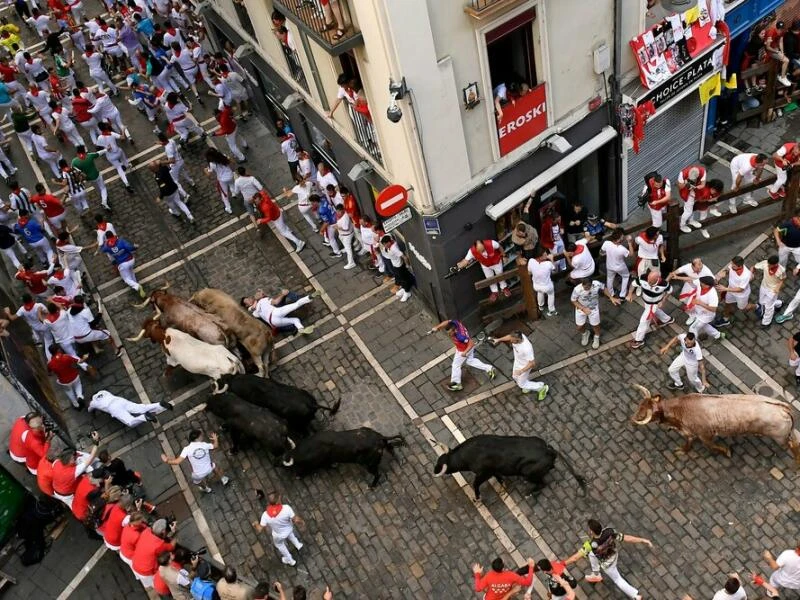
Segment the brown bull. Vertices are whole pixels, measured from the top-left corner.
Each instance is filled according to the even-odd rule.
[[[191,302],[206,311],[218,317],[227,331],[235,336],[238,341],[250,355],[258,370],[258,375],[265,378],[268,374],[268,368],[270,356],[274,343],[271,330],[268,326],[244,310],[234,298],[219,289],[205,288],[197,292],[190,298]]]
[[[133,305],[137,308],[144,308],[147,304],[151,304],[155,311],[155,318],[160,319],[162,326],[174,328],[189,334],[198,339],[210,344],[228,346],[230,341],[217,317],[203,310],[194,304],[177,296],[168,293],[169,282],[165,286],[152,292],[147,300],[140,304]]]
[[[730,437],[752,435],[769,437],[791,452],[797,464],[800,465],[800,439],[794,429],[794,418],[790,406],[784,402],[760,395],[728,394],[720,395],[690,394],[664,399],[659,395],[652,396],[644,386],[634,385],[643,394],[643,399],[631,421],[638,425],[657,423],[679,431],[687,440],[681,451],[688,452],[696,438],[700,439],[708,449],[731,457],[730,448],[714,441],[715,437]]]

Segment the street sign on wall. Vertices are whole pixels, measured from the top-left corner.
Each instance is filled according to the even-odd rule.
[[[412,215],[410,207],[406,207],[396,214],[384,220],[383,221],[383,230],[387,233],[395,229],[404,223],[412,219]]]

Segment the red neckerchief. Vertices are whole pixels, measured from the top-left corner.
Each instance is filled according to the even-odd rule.
[[[173,108],[179,104],[179,102],[171,102],[167,101],[166,105],[170,108],[172,109]]]
[[[63,270],[58,270],[60,271],[55,271],[52,276],[59,280],[63,280],[64,278],[64,274]]]
[[[744,266],[738,267],[736,266],[732,266],[732,270],[738,275],[740,275],[742,274],[744,270]]]
[[[59,318],[61,314],[60,310],[57,314],[48,313],[46,317],[48,321],[52,323],[56,322]]]
[[[776,265],[769,265],[768,267],[768,271],[770,275],[775,275],[777,272],[780,265],[778,264]]]
[[[26,311],[30,311],[34,306],[35,305],[35,301],[32,301],[30,302],[22,304]]]
[[[56,240],[55,245],[61,247],[59,246],[64,246],[69,244],[69,240]],[[65,171],[62,172],[66,172],[66,169]]]
[[[22,216],[18,218],[18,224],[19,224],[23,227],[29,222],[30,218],[27,216]]]
[[[87,154],[84,152],[80,152],[78,154],[77,152],[78,159],[79,157],[82,161],[83,160],[86,158]]]
[[[117,245],[116,244],[118,238],[117,237],[112,235],[111,237],[106,239],[105,244],[105,245],[109,247],[113,247]]]
[[[40,90],[37,88],[32,88],[31,90],[30,88],[30,93],[34,96],[38,96]]]
[[[86,54],[87,58],[92,56],[94,51],[86,49]],[[83,92],[83,90],[80,91]]]
[[[168,28],[167,31],[170,35],[175,36],[176,34],[176,30],[173,26],[172,28]]]
[[[101,31],[102,29],[105,33],[108,29],[110,27],[106,24],[102,25],[100,27]]]
[[[756,160],[757,156],[755,155],[753,155],[750,159],[750,164],[752,167],[756,167]]]
[[[271,504],[266,507],[266,511],[269,517],[274,518],[279,514],[283,507],[283,504]]]
[[[583,252],[586,248],[587,247],[583,244],[576,244],[574,254],[577,255]]]
[[[107,222],[103,221],[102,223],[98,223],[96,228],[101,231],[105,231],[107,227]]]

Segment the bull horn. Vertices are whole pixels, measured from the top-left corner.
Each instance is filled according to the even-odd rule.
[[[445,454],[449,452],[449,450],[448,446],[437,441],[429,438],[426,438],[427,441],[438,450],[441,450],[442,454]]]
[[[283,459],[282,464],[287,467],[292,467],[294,462],[293,459],[287,459],[289,460],[284,460]]]
[[[441,477],[445,475],[447,471],[447,465],[445,464],[443,464],[442,469],[440,473],[434,473],[434,477]]]
[[[157,304],[154,304],[154,311],[153,320],[158,320],[162,313]]]
[[[651,399],[651,394],[649,390],[643,386],[638,384],[632,384],[633,387],[641,392],[644,398],[644,399],[649,400]]]
[[[651,420],[653,416],[653,410],[648,409],[644,418],[640,420],[633,418],[631,420],[634,424],[641,425],[647,425]]]
[[[158,288],[158,290],[163,291],[165,291],[170,288],[170,284],[168,280],[165,280],[165,284],[162,287]]]
[[[137,342],[142,340],[145,335],[145,329],[141,329],[140,333],[135,337],[133,338],[126,338],[125,337],[126,341]]]
[[[142,309],[151,301],[149,295],[148,298],[143,301],[143,302],[139,304],[133,303],[132,305],[133,307],[138,309]]]
[[[295,443],[291,438],[287,436],[287,442],[289,445],[291,450],[293,450],[296,448],[296,444]]]

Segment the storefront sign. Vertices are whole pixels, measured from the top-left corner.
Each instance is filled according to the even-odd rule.
[[[545,84],[541,84],[515,100],[514,104],[508,102],[503,108],[503,118],[498,124],[498,136],[501,155],[505,155],[541,133],[547,128],[547,112]]]
[[[441,233],[440,225],[438,219],[434,217],[423,217],[423,223],[426,234],[431,235],[440,235]]]
[[[410,207],[406,207],[398,213],[388,218],[383,221],[383,229],[386,234],[398,227],[402,224],[412,219],[412,215]]]
[[[402,185],[390,185],[380,192],[376,198],[375,205],[377,213],[383,217],[390,217],[397,214],[407,206],[408,196],[408,192]]]
[[[636,101],[639,105],[652,99],[656,109],[665,104],[685,90],[689,88],[708,75],[715,70],[713,57],[717,49],[712,49],[697,60],[665,82],[655,88]]]

